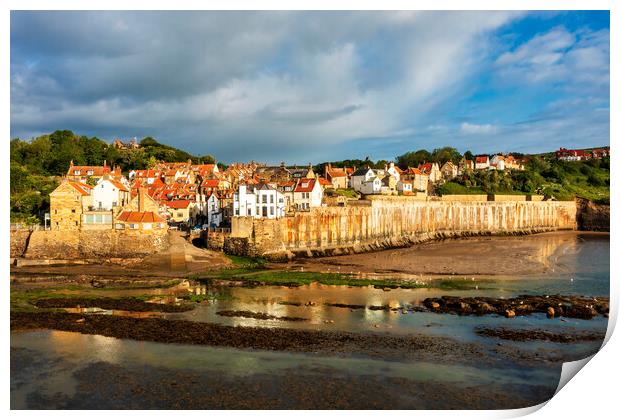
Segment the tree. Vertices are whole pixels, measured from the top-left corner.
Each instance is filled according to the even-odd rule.
[[[468,150],[464,153],[463,157],[467,160],[473,160],[474,158],[474,156],[472,152]]]
[[[408,167],[417,167],[422,163],[431,161],[432,156],[426,149],[420,149],[422,150],[408,152],[400,156],[396,156],[396,162],[398,166],[402,169],[406,169]]]

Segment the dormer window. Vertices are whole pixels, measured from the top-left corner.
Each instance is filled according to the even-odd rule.
[[[86,173],[89,175],[93,175],[94,171],[93,173],[93,170],[90,170]]]
[[[74,175],[80,175],[80,171],[79,170],[75,170],[74,173]]]

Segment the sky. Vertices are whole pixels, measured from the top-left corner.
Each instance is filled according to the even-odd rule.
[[[11,136],[27,139],[62,128],[107,140],[152,137],[196,155],[212,154],[222,162],[314,163],[351,158],[392,159],[408,151],[448,146],[479,153],[552,151],[560,147],[576,148],[609,145],[610,114],[609,11],[531,12],[442,11],[438,12],[109,12],[12,11],[11,16]]]

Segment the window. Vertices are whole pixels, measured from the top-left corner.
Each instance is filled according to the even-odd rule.
[[[152,229],[152,224],[150,223],[143,223],[142,227],[143,227],[144,230],[148,230]]]
[[[183,213],[181,212],[177,212],[177,217],[183,217]]]
[[[116,223],[115,225],[115,229],[120,230],[124,230],[125,226],[123,223]]]
[[[89,175],[93,175],[93,170],[88,170],[87,173]]]
[[[266,195],[262,195],[262,203],[267,203],[267,197]]]
[[[78,226],[78,221],[75,221],[75,225]]]
[[[273,216],[274,214],[274,208],[272,205],[270,208],[270,215]]]
[[[239,209],[235,209],[235,215],[238,216],[239,216]]]
[[[274,202],[274,196],[272,195],[270,195],[270,203],[273,204]]]
[[[58,211],[56,208],[54,211],[54,214],[57,214],[58,212]]]
[[[265,206],[263,206],[262,212],[262,216],[265,217],[267,217],[267,207]]]
[[[130,229],[138,229],[138,225],[136,224],[131,224],[129,225]]]
[[[77,211],[74,209],[72,209],[71,212],[74,213]]]
[[[247,212],[248,216],[251,216],[252,214],[252,209],[250,208],[248,208]]]

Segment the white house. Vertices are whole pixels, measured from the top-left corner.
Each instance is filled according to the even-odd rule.
[[[360,168],[353,173],[351,177],[351,187],[356,191],[361,192],[362,184],[377,176],[377,174],[370,168]]]
[[[112,178],[106,174],[97,182],[92,191],[92,205],[94,209],[101,210],[111,210],[115,207],[124,206],[130,202],[130,194],[129,189],[124,183]]]
[[[396,167],[394,163],[395,162],[390,162],[387,167],[386,170],[386,172],[392,175],[396,180],[396,182],[400,181],[400,173],[398,169]]]
[[[490,161],[490,167],[499,170],[505,170],[505,160],[503,156],[501,155],[495,155]]]
[[[222,212],[220,208],[220,200],[216,192],[211,192],[207,199],[206,204],[207,222],[210,227],[219,227],[222,221]]]
[[[293,200],[294,204],[298,210],[308,210],[313,207],[320,207],[322,203],[323,193],[320,183],[316,178],[301,178],[296,185],[293,195]]]
[[[234,194],[233,201],[233,212],[234,216],[243,216],[273,219],[285,216],[286,205],[284,195],[275,188],[267,184],[258,184],[253,186],[240,185],[238,191]]]
[[[476,156],[475,161],[475,169],[477,170],[488,169],[490,165],[489,157],[487,156]]]
[[[381,194],[383,184],[381,178],[377,176],[375,176],[363,182],[362,183],[358,191],[366,195],[377,194]]]

